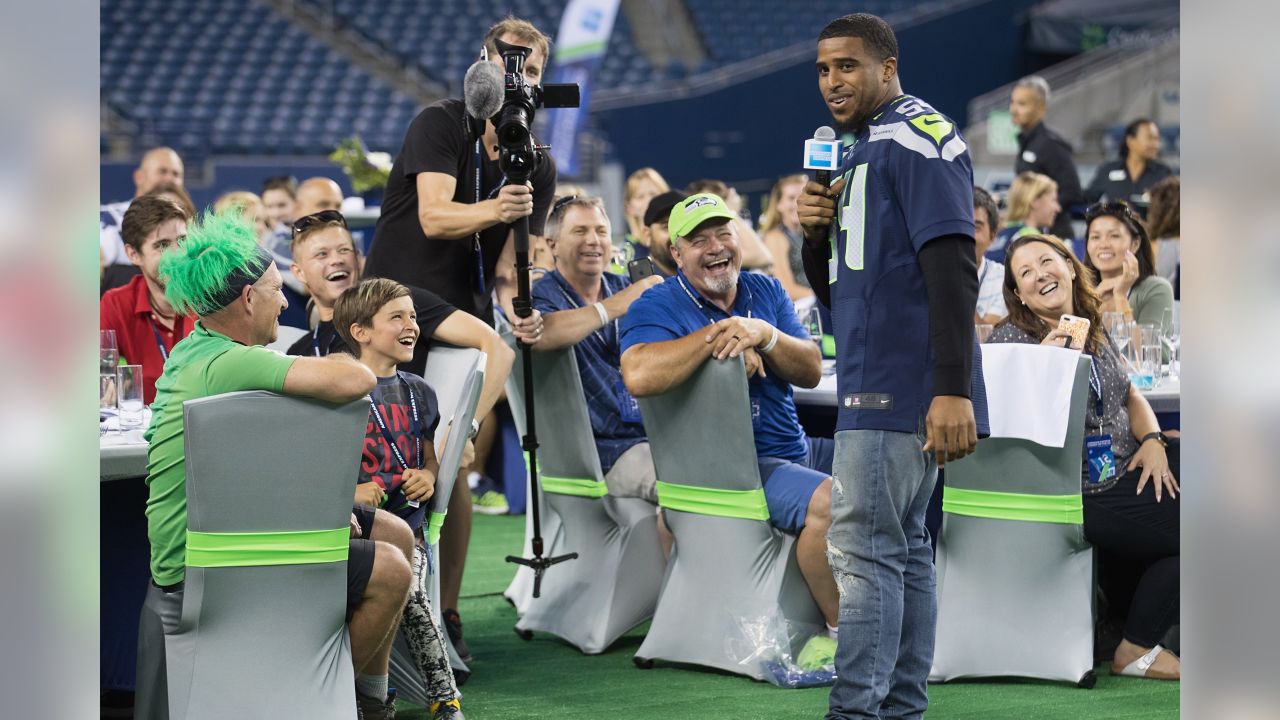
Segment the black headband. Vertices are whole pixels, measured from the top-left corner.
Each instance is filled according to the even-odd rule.
[[[245,266],[236,268],[228,275],[218,291],[212,294],[211,300],[214,306],[210,312],[215,312],[228,306],[239,297],[244,287],[254,285],[274,262],[273,256],[259,245],[254,256],[249,259]]]

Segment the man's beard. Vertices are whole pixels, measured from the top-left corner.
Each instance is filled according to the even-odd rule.
[[[737,285],[739,278],[740,270],[734,270],[725,275],[705,278],[705,282],[708,289],[712,293],[718,295],[725,295]]]

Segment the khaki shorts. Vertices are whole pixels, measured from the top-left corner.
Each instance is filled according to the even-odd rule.
[[[605,482],[610,495],[616,497],[632,497],[641,498],[655,504],[658,502],[656,490],[656,472],[653,462],[649,442],[640,442],[624,452],[605,476]]]

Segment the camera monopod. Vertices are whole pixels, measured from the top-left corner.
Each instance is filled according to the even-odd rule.
[[[522,447],[528,459],[530,476],[528,504],[532,515],[531,559],[512,555],[506,556],[506,561],[531,568],[534,573],[532,596],[536,598],[540,597],[540,587],[544,571],[553,565],[579,557],[577,552],[572,552],[552,557],[544,557],[544,543],[541,532],[539,479],[537,459],[538,446],[536,432],[532,360],[533,356],[530,346],[519,342],[520,346],[524,392],[526,433],[522,441]],[[515,224],[515,261],[517,276],[517,294],[513,301],[513,308],[517,316],[525,318],[532,314],[530,282],[531,268],[529,257],[529,225],[527,216],[519,219]]]
[[[578,85],[570,84],[547,86],[545,95],[542,87],[527,84],[523,76],[523,65],[531,49],[495,40],[495,45],[502,55],[505,67],[503,101],[497,115],[493,118],[500,146],[499,164],[510,184],[525,184],[542,160],[541,148],[534,145],[530,129],[537,107],[577,107],[579,103]],[[531,559],[507,555],[506,561],[531,568],[534,572],[533,597],[539,598],[542,575],[550,566],[579,557],[576,552],[545,558],[541,528],[541,517],[533,379],[532,352],[529,345],[520,342],[525,400],[526,432],[522,445],[529,463],[530,489],[528,501],[532,515]],[[517,295],[513,302],[513,310],[518,317],[527,318],[532,314],[531,291],[531,263],[529,257],[529,221],[526,215],[514,224],[514,244],[517,281]]]

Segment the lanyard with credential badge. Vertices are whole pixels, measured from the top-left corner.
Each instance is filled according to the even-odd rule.
[[[1090,385],[1097,397],[1095,404],[1095,414],[1098,419],[1099,433],[1103,424],[1103,415],[1105,411],[1104,394],[1104,387],[1097,366],[1098,364],[1096,359],[1090,363]]]
[[[480,232],[476,231],[473,237],[473,252],[476,265],[476,280],[478,288],[483,294],[487,289],[483,260],[483,255],[480,240]],[[478,137],[475,143],[475,159],[474,192],[475,203],[479,203],[481,198],[482,154],[481,142]],[[508,179],[504,173],[496,187],[483,199],[491,199],[496,196]]]
[[[332,348],[337,336],[336,331],[330,338],[327,346],[323,355],[320,350],[320,344],[318,338],[320,327],[318,326],[312,330],[312,342],[314,357],[321,357],[329,354],[332,352]]]
[[[169,354],[164,343],[163,336],[153,318],[148,318],[154,337],[156,343],[163,362],[167,362]]]
[[[553,271],[557,276],[557,289],[571,307],[577,309],[582,307],[575,298],[570,295],[564,288],[562,284],[564,281],[558,270]],[[606,329],[610,325],[606,325],[592,332],[606,347],[616,346],[616,343],[611,343],[610,339],[606,333]],[[608,284],[601,278],[601,294],[603,298],[611,297]],[[617,336],[617,332],[618,318],[614,318],[611,323],[615,339]]]
[[[706,320],[708,324],[714,324],[718,321],[707,313],[706,307],[698,298],[690,287],[685,283],[685,279],[682,272],[677,274],[676,279],[690,301],[695,305]],[[753,318],[753,296],[750,290],[745,283],[738,283],[739,290],[745,295],[747,303],[747,311],[745,317],[749,318]],[[726,317],[732,317],[733,313],[726,313]]]
[[[403,471],[407,471],[411,467],[397,445],[387,423],[378,408],[376,395],[371,392],[370,399],[371,412],[382,436]],[[419,412],[414,391],[402,378],[408,394],[411,411],[411,422],[410,433],[414,440],[415,454],[415,463],[411,469],[421,469],[423,465],[423,450]],[[408,500],[408,504],[415,508],[419,506],[418,501]]]

